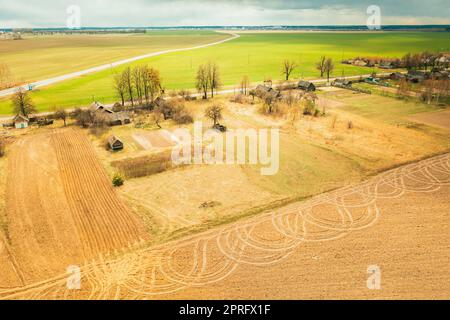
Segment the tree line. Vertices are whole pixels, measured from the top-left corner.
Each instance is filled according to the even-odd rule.
[[[125,106],[125,101],[130,101],[132,108],[137,103],[140,105],[151,106],[158,97],[164,92],[159,71],[147,65],[141,65],[133,68],[129,67],[125,68],[122,72],[114,75],[114,87],[118,96],[121,100],[122,106]]]

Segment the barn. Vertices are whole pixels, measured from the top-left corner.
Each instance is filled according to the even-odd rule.
[[[316,91],[316,87],[312,82],[306,81],[299,81],[298,87],[303,90],[308,91]]]
[[[108,142],[110,149],[114,151],[122,150],[124,149],[124,145],[122,141],[116,137],[115,136],[111,136],[110,138],[109,136]]]
[[[23,129],[28,127],[30,120],[26,117],[20,114],[13,119],[13,120],[15,128],[19,129]]]

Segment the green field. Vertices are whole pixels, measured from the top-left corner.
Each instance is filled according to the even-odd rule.
[[[212,47],[191,51],[174,53],[143,60],[132,64],[148,64],[161,70],[164,84],[167,89],[193,88],[197,66],[209,60],[215,60],[220,66],[223,84],[227,86],[237,84],[243,75],[249,75],[253,83],[268,78],[281,79],[281,63],[286,58],[296,60],[300,66],[295,72],[294,78],[317,78],[318,74],[314,66],[319,56],[326,55],[335,59],[336,63],[335,75],[357,75],[370,73],[372,69],[338,64],[341,59],[359,56],[382,56],[399,57],[407,52],[432,51],[448,51],[450,47],[450,38],[447,33],[403,33],[245,33],[238,39]],[[112,81],[113,70],[107,70],[60,83],[33,93],[32,96],[40,112],[55,106],[73,107],[88,105],[93,99],[106,103],[110,103],[118,100],[113,90]],[[11,109],[10,102],[4,99],[0,103],[0,114],[9,114]],[[113,71],[120,72],[124,65]]]

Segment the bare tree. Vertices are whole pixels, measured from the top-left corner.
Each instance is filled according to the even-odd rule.
[[[68,114],[64,108],[60,107],[55,107],[54,109],[55,115],[57,119],[63,120],[65,128],[67,125],[67,123],[66,123],[68,116]]]
[[[329,83],[330,79],[330,75],[334,70],[335,67],[332,59],[330,58],[328,58],[327,60],[326,58],[324,71],[327,75],[327,80]]]
[[[134,106],[134,89],[133,80],[132,71],[130,67],[127,67],[123,72],[122,77],[123,75],[123,81],[124,81],[129,100],[131,101],[131,105]]]
[[[214,97],[214,93],[215,89],[217,91],[221,85],[221,83],[219,69],[218,65],[214,62],[209,62],[207,66],[208,73],[209,85],[211,92],[211,97]]]
[[[411,89],[411,84],[405,79],[401,79],[399,82],[398,88],[397,89],[397,93],[398,97],[402,98],[406,98],[409,97],[409,93]]]
[[[125,104],[125,97],[127,90],[127,88],[126,83],[124,78],[123,73],[119,74],[115,74],[114,77],[114,87],[118,96],[121,100],[121,105],[124,106]]]
[[[282,68],[282,73],[285,77],[285,80],[288,81],[293,71],[297,68],[297,64],[293,61],[289,60],[284,60]]]
[[[147,103],[148,104],[150,99],[150,103],[155,103],[154,102],[159,96],[163,91],[162,86],[162,84],[159,71],[153,68],[146,66],[143,73],[144,78],[143,83],[144,81],[144,91]]]
[[[26,91],[22,88],[21,88],[12,96],[13,112],[16,114],[20,114],[26,117],[27,117],[32,113],[36,112],[35,106],[30,96],[29,96],[27,91]]]
[[[5,149],[6,151],[6,142],[5,142],[3,137],[1,135],[0,137],[0,158],[4,156],[6,152]]]
[[[423,86],[424,89],[422,93],[422,98],[427,104],[431,104],[431,103],[433,99],[434,90],[435,90],[436,81],[431,79],[429,80],[424,81]]]
[[[245,95],[247,95],[249,86],[250,84],[250,80],[248,76],[246,74],[242,79],[240,83],[241,93]]]
[[[319,72],[320,70],[320,77],[323,78],[325,71],[325,67],[326,57],[324,56],[322,56],[318,62],[316,64],[316,68]]]
[[[203,99],[207,99],[208,97],[209,85],[210,83],[209,78],[209,74],[206,65],[200,65],[197,72],[196,81],[196,86],[198,90],[198,91],[203,93]]]
[[[217,122],[223,118],[222,114],[223,108],[219,105],[212,105],[208,107],[205,112],[205,116],[210,119],[213,120],[214,124],[214,127],[219,123]]]
[[[137,66],[132,69],[132,79],[136,94],[136,98],[138,101],[140,105],[142,105],[144,92],[143,85],[143,74],[145,73],[144,68],[146,68],[141,66]]]

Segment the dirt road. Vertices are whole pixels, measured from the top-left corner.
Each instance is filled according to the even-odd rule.
[[[6,202],[6,211],[9,222],[7,248],[13,256],[20,278],[27,284],[62,273],[71,265],[79,265],[88,262],[102,254],[106,254],[132,245],[145,237],[136,218],[118,198],[107,175],[96,157],[90,142],[84,134],[76,130],[68,129],[50,133],[29,136],[18,141],[13,147],[9,155]],[[0,286],[3,286],[2,277],[0,277]]]
[[[450,263],[450,153],[395,169],[379,175],[363,183],[320,195],[307,201],[292,204],[278,210],[161,246],[136,250],[113,259],[101,259],[82,267],[82,290],[67,290],[65,274],[29,286],[0,290],[0,299],[43,298],[51,299],[74,298],[107,299],[220,299],[227,298],[238,299],[379,298],[450,298],[450,284],[448,280],[448,267]],[[368,271],[373,266],[379,267],[381,274],[381,290],[372,290],[367,287]]]

